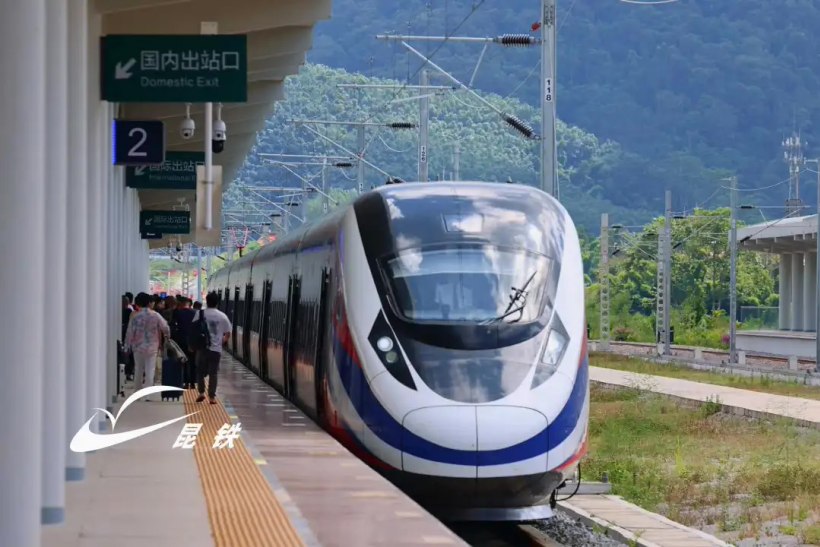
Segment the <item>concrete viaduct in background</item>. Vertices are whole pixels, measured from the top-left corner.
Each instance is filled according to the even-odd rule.
[[[778,330],[738,331],[737,345],[739,350],[760,353],[766,353],[798,358],[814,359],[816,355],[815,339],[817,328],[816,306],[817,300],[817,215],[783,219],[779,221],[744,227],[738,230],[738,239],[742,249],[779,255],[780,260],[779,275],[779,295]]]
[[[126,188],[124,167],[112,164],[112,127],[114,118],[164,121],[166,151],[202,151],[206,146],[202,104],[191,104],[191,117],[197,121],[197,134],[190,140],[179,139],[179,124],[186,114],[185,103],[112,103],[101,100],[101,35],[201,34],[202,23],[217,22],[218,33],[247,35],[247,101],[223,105],[222,116],[229,132],[224,152],[213,157],[225,181],[231,181],[277,100],[283,99],[283,79],[299,70],[312,43],[314,24],[329,17],[332,0],[23,0],[4,1],[0,21],[0,223],[0,308],[4,316],[0,339],[0,415],[3,419],[0,465],[0,546],[39,546],[42,524],[61,524],[65,513],[65,481],[83,481],[87,456],[69,450],[70,439],[94,414],[94,408],[110,408],[116,396],[116,341],[120,336],[120,294],[148,289],[148,241],[141,238],[138,226],[139,210],[183,197],[191,203],[197,194]],[[92,430],[99,431],[103,415],[97,414],[91,422]]]

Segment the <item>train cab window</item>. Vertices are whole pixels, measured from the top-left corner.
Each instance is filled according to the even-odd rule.
[[[384,263],[383,269],[390,286],[396,311],[410,321],[427,322],[491,323],[497,321],[526,323],[535,320],[554,299],[552,284],[548,283],[553,262],[541,255],[520,250],[511,250],[482,245],[460,245],[443,248],[417,248],[404,251]]]

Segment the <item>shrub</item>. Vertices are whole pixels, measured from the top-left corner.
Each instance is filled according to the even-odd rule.
[[[614,329],[612,333],[612,336],[615,341],[632,341],[634,338],[634,333],[631,328],[621,326]]]

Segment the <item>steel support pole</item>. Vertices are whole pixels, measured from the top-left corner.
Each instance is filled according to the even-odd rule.
[[[426,182],[430,179],[428,173],[429,157],[428,141],[429,135],[429,97],[424,97],[419,100],[420,117],[419,130],[418,174],[419,182]],[[420,86],[426,86],[429,84],[429,73],[425,67],[420,72]]]
[[[211,230],[213,226],[213,177],[212,168],[213,164],[212,141],[213,119],[213,102],[205,102],[204,123],[204,141],[205,163],[204,169],[205,199],[205,221],[204,226],[206,230]],[[217,23],[201,23],[201,34],[216,34],[218,31]]]
[[[68,236],[71,243],[71,254],[67,266],[67,294],[63,296],[74,320],[67,322],[67,339],[71,341],[72,350],[68,357],[66,383],[67,394],[66,431],[69,440],[88,418],[86,378],[89,352],[86,334],[89,312],[88,299],[73,296],[84,292],[89,266],[89,253],[87,240],[89,204],[88,157],[88,106],[87,102],[88,86],[88,0],[76,0],[68,3],[69,16],[68,27],[68,99],[69,105],[68,134],[76,137],[70,141],[71,152],[68,156],[70,190],[67,197],[68,220]],[[83,480],[85,476],[86,454],[70,451],[66,443],[66,480],[73,481]]]
[[[541,178],[541,189],[558,199],[557,184],[556,115],[556,0],[541,0],[542,18],[541,35],[541,103],[542,107],[541,150],[542,161]]]
[[[664,291],[666,300],[665,305],[665,311],[663,319],[664,347],[664,355],[670,355],[671,351],[671,335],[670,331],[671,323],[671,307],[672,301],[671,294],[672,240],[671,228],[672,204],[672,194],[668,189],[665,193],[665,213],[664,236],[664,268],[663,275]]]
[[[329,206],[327,194],[327,159],[324,159],[323,162],[321,174],[322,186],[322,212],[325,216],[328,212]]]
[[[816,243],[815,294],[815,319],[814,323],[815,337],[815,372],[820,372],[820,158],[817,161],[817,210],[815,239]]]
[[[196,294],[198,299],[202,297],[202,251],[201,247],[197,245],[197,276],[196,274],[197,282],[197,290]]]
[[[208,290],[210,279],[212,272],[212,261],[213,249],[210,249],[206,255],[206,290]]]
[[[205,104],[204,121],[205,159],[204,174],[205,196],[205,229],[208,230],[212,229],[213,223],[213,172],[212,168],[213,164],[212,142],[213,103],[209,102]]]
[[[4,2],[0,25],[0,117],[2,124],[0,137],[0,228],[0,286],[4,288],[3,306],[8,319],[0,330],[0,347],[3,353],[0,386],[0,414],[3,418],[3,445],[0,454],[0,546],[35,546],[41,544],[42,440],[44,355],[44,320],[46,277],[45,229],[46,173],[46,0],[27,0],[15,2]]]
[[[600,314],[599,325],[601,349],[605,351],[609,348],[610,336],[609,293],[609,224],[608,213],[602,213],[601,220],[600,249],[601,253],[599,270]]]
[[[454,172],[453,177],[455,181],[460,181],[460,142],[456,141],[455,145],[454,154],[454,168],[453,166]]]
[[[360,124],[357,128],[357,144],[360,160],[364,158],[365,152],[365,126]],[[359,161],[357,165],[357,191],[360,196],[364,191],[364,168],[365,166],[363,161]],[[301,216],[305,217],[304,210]]]
[[[730,235],[729,239],[730,255],[730,279],[729,284],[730,288],[729,333],[730,342],[729,347],[729,366],[737,364],[736,334],[737,312],[737,205],[737,178],[733,176],[730,180],[731,187],[730,192]]]

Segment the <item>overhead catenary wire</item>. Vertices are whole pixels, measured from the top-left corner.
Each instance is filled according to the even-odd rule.
[[[449,34],[445,31],[444,38],[433,51],[425,56],[430,61],[438,52],[447,42],[450,37],[454,36],[457,31],[465,24],[487,0],[477,0],[471,7],[470,11],[452,30]],[[408,74],[407,82],[395,91],[389,101],[379,107],[374,109],[374,113],[368,116],[364,121],[368,121],[378,116],[387,105],[393,100],[395,100],[404,89],[419,73],[427,63],[422,63],[412,75]],[[408,62],[409,64],[409,55]]]

